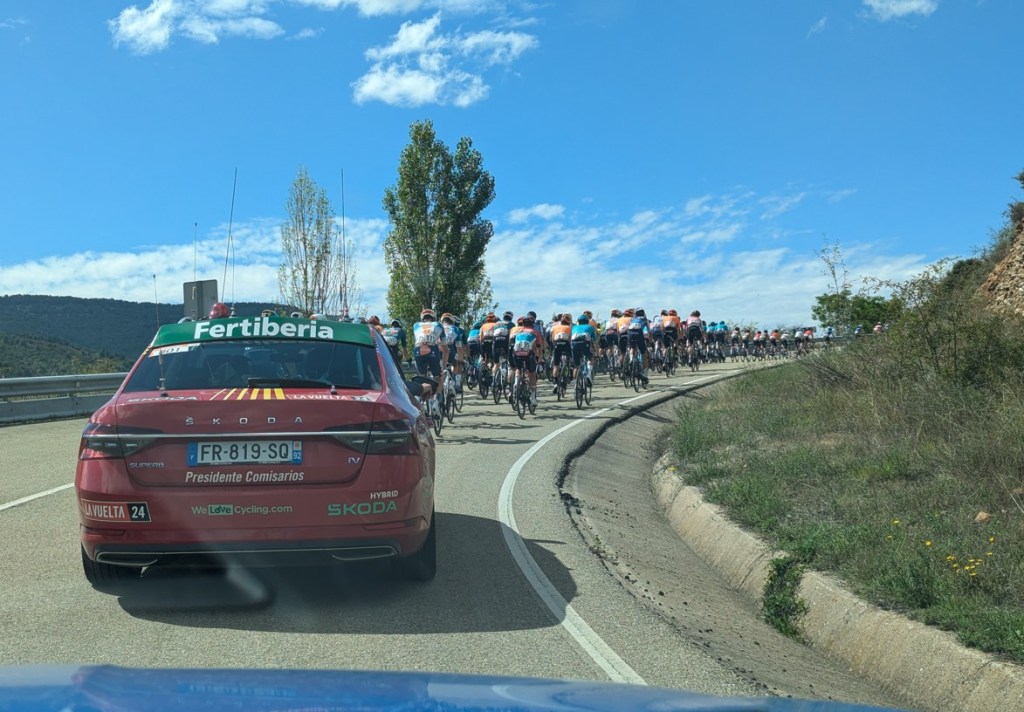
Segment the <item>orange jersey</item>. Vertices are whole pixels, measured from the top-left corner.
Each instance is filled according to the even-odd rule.
[[[681,319],[677,316],[667,315],[662,317],[662,328],[664,329],[673,328],[679,331],[681,327]]]
[[[559,323],[553,326],[550,330],[550,338],[552,343],[567,342],[571,341],[571,333],[572,327],[564,324]]]
[[[480,330],[480,341],[493,340],[493,331],[496,324],[495,322],[486,322],[481,325]]]
[[[633,318],[624,316],[618,318],[618,331],[620,334],[624,334],[628,332],[628,328]]]

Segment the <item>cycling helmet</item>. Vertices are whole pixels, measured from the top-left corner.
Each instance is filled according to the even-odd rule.
[[[401,321],[397,319],[393,319],[391,323],[391,327],[400,328],[402,327]]]
[[[531,310],[527,312],[527,316],[531,317],[530,318],[535,320],[537,316],[535,311]]]
[[[478,320],[472,324],[471,330],[479,330],[482,326],[483,322]]]
[[[585,312],[577,317],[577,323],[582,325],[589,324],[590,318],[587,312]]]
[[[441,319],[442,323],[454,323],[454,318],[451,314],[446,312],[446,313],[442,314]]]
[[[630,308],[627,308],[623,313],[624,318],[625,317],[630,317],[634,316],[634,310]]]
[[[693,311],[692,311],[690,316],[699,317],[701,316],[701,314],[699,310],[695,310]]]
[[[669,309],[668,311],[668,315],[673,316],[678,316],[677,310],[675,309]]]
[[[645,310],[642,308],[636,308],[634,311],[634,315],[638,317],[646,317]]]
[[[309,318],[312,320],[324,320],[328,318],[323,314],[317,313],[316,313],[312,313]]]
[[[508,321],[513,319],[514,317],[513,313],[510,311],[505,311],[502,317],[504,321]]]
[[[560,322],[563,325],[571,325],[572,322],[570,313],[565,313],[561,315]]]
[[[426,308],[421,311],[420,318],[421,320],[429,318],[431,320],[436,320],[436,316],[434,311],[430,308]]]
[[[522,325],[528,328],[533,327],[535,323],[535,316],[531,316],[529,312],[526,316],[522,317],[523,321]]]
[[[379,317],[375,315],[371,315],[368,320],[369,324],[376,325],[380,325],[381,323]]]
[[[584,310],[583,315],[587,317],[588,321],[593,318],[593,314],[591,310]]]
[[[525,317],[521,316],[516,319],[516,322],[517,326],[523,326],[525,321]]]
[[[219,302],[212,304],[209,314],[209,319],[220,318],[226,318],[230,316],[230,311],[226,304]]]
[[[667,310],[666,309],[662,309],[660,312],[660,315],[663,316],[667,316],[669,315]]]
[[[611,317],[615,318],[623,316],[622,315],[622,311],[618,309],[612,309],[611,312]]]
[[[494,312],[490,312],[486,315],[485,320],[485,322],[495,322],[497,321],[497,317],[495,313]]]

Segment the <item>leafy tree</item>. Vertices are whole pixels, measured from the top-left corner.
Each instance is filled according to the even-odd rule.
[[[300,166],[298,173],[291,186],[287,202],[288,222],[281,226],[281,238],[284,263],[279,267],[278,278],[282,301],[305,313],[336,313],[353,303],[353,296],[358,294],[355,278],[352,241],[345,243],[338,230],[334,211],[324,189],[316,184],[304,167]]]
[[[852,294],[848,288],[836,293],[828,293],[817,296],[815,304],[812,308],[812,315],[820,324],[846,327],[860,325],[870,328],[877,323],[891,321],[900,311],[900,305],[897,299],[889,299],[876,295]]]
[[[385,190],[383,205],[391,224],[391,230],[384,243],[385,259],[390,277],[387,298],[390,315],[413,322],[423,307],[430,307],[436,311],[468,316],[488,306],[493,297],[484,264],[485,251],[493,232],[492,223],[480,216],[494,198],[494,180],[483,167],[481,154],[473,148],[471,138],[461,137],[453,154],[443,142],[437,139],[431,121],[410,124],[410,142],[401,153],[398,182]]]

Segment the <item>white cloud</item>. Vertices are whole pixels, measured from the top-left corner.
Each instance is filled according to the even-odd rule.
[[[842,189],[840,190],[831,191],[825,194],[829,203],[837,203],[857,193],[857,189]]]
[[[311,39],[317,37],[323,33],[323,28],[304,28],[287,39],[293,40],[300,40]]]
[[[809,30],[806,37],[809,38],[814,35],[824,31],[828,24],[828,20],[827,16],[824,16],[816,22]]]
[[[134,5],[123,10],[116,19],[108,22],[116,45],[127,44],[136,54],[146,54],[162,50],[168,46],[176,18],[180,11],[174,0],[154,0],[147,9],[140,10]]]
[[[20,17],[11,17],[0,19],[0,29],[17,29],[30,23],[26,18]]]
[[[236,224],[233,229],[234,257],[228,264],[225,277],[226,226],[219,227],[197,243],[140,246],[125,251],[87,252],[45,258],[19,264],[0,266],[0,294],[34,294],[121,299],[144,302],[154,301],[154,286],[158,299],[164,303],[182,303],[182,283],[198,279],[217,279],[222,299],[233,301],[275,301],[278,296],[277,271],[283,260],[280,244],[280,220],[262,219]],[[364,220],[346,219],[346,235],[353,242],[357,285],[362,289],[365,303],[377,312],[384,311],[388,278],[381,247],[386,231],[387,221],[376,219]]]
[[[270,39],[284,34],[284,29],[276,23],[262,17],[267,11],[271,0],[153,0],[149,6],[142,10],[133,5],[125,9],[113,20],[108,22],[116,46],[125,45],[135,54],[150,54],[167,49],[174,34],[178,34],[206,44],[216,44],[222,37],[235,36],[262,39]]]
[[[407,21],[403,23],[389,45],[367,49],[366,57],[373,63],[369,71],[353,83],[354,99],[359,104],[375,101],[397,106],[414,107],[429,104],[451,105],[465,107],[484,99],[490,90],[480,71],[495,65],[508,65],[527,50],[537,46],[536,37],[518,32],[487,32],[440,34],[441,17],[439,13],[420,22]]]
[[[927,16],[933,13],[938,7],[938,0],[863,0],[864,4],[878,20],[885,21],[900,18],[910,15],[918,15]]]
[[[770,220],[776,218],[793,209],[807,196],[806,191],[791,195],[774,195],[768,196],[760,200],[760,204],[765,208],[761,216],[761,220]]]
[[[509,224],[517,224],[525,222],[534,217],[544,220],[552,220],[563,215],[565,210],[564,206],[545,203],[541,203],[528,208],[515,209],[509,212],[508,217]]]

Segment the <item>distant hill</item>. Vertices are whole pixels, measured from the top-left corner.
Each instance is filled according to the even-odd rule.
[[[37,295],[0,295],[0,330],[5,347],[16,336],[31,337],[34,352],[41,355],[49,350],[54,354],[55,362],[78,363],[72,355],[73,348],[83,349],[80,355],[86,364],[108,357],[124,360],[129,366],[153,338],[158,326],[157,312],[161,323],[173,323],[183,316],[183,306],[179,304],[161,304],[110,299],[94,299]],[[235,305],[238,316],[258,315],[262,310],[277,305],[260,303],[241,303]],[[71,347],[72,351],[61,351],[60,346]],[[29,375],[60,375],[55,372]],[[0,372],[0,376],[12,377],[10,373]],[[81,371],[69,370],[62,373],[76,373]],[[125,366],[111,370],[124,370]]]
[[[119,372],[128,370],[133,360],[110,354],[103,354],[84,348],[37,337],[0,333],[0,378],[5,378]]]

